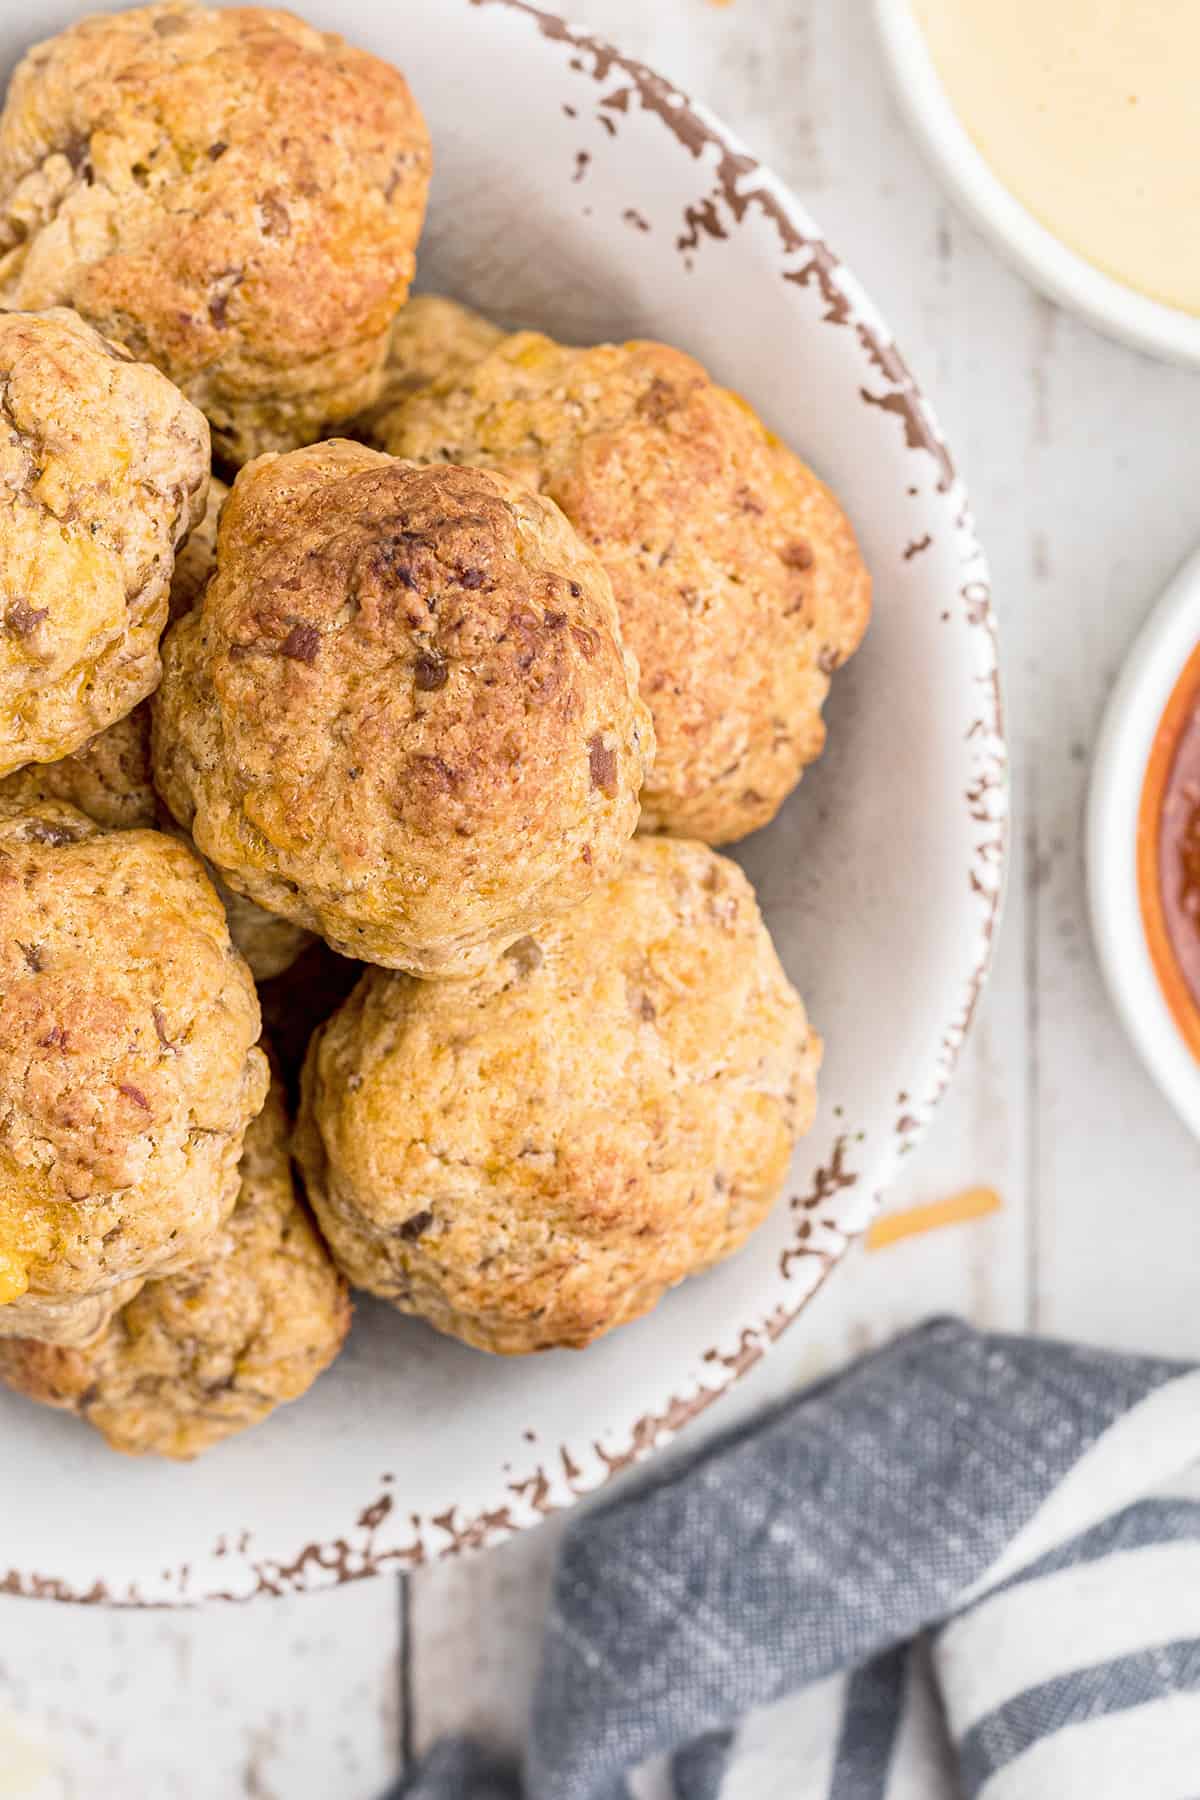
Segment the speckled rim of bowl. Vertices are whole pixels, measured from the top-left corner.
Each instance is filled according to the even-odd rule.
[[[1041,224],[997,177],[968,134],[946,93],[909,0],[874,0],[878,32],[894,90],[907,121],[929,162],[952,196],[994,246],[1018,271],[1050,298],[1083,317],[1098,330],[1152,356],[1194,367],[1200,366],[1200,319],[1146,296],[1110,276],[1073,251]]]
[[[1008,847],[1008,766],[989,575],[966,497],[935,417],[868,296],[828,246],[800,202],[715,117],[644,65],[623,56],[606,41],[522,0],[465,0],[472,7],[495,7],[523,16],[543,36],[570,50],[573,70],[587,67],[598,81],[614,71],[715,180],[732,227],[751,214],[779,237],[784,279],[820,293],[825,325],[853,333],[883,394],[864,386],[861,399],[897,419],[909,455],[931,459],[941,516],[954,547],[958,586],[944,593],[965,623],[970,656],[970,722],[963,749],[964,799],[972,847],[961,874],[971,911],[970,943],[939,1029],[921,1036],[885,1147],[876,1146],[868,1184],[852,1166],[853,1146],[848,1128],[811,1177],[811,1187],[791,1198],[789,1243],[754,1315],[714,1325],[714,1342],[698,1358],[704,1376],[626,1424],[620,1438],[592,1443],[587,1432],[548,1455],[537,1451],[499,1487],[494,1503],[479,1509],[457,1505],[437,1514],[402,1513],[384,1475],[384,1487],[347,1518],[343,1532],[266,1559],[234,1532],[219,1541],[214,1569],[168,1568],[154,1584],[115,1586],[99,1575],[89,1583],[0,1567],[0,1591],[75,1603],[167,1607],[314,1591],[493,1545],[588,1496],[674,1439],[757,1364],[807,1304],[870,1218],[901,1160],[917,1143],[948,1087],[987,978],[1002,904]],[[914,541],[904,553],[906,562],[926,547]]]
[[[1200,1066],[1173,1019],[1153,964],[1143,924],[1137,870],[1138,821],[1147,766],[1157,730],[1178,679],[1200,638],[1200,549],[1179,569],[1138,633],[1108,703],[1094,752],[1087,807],[1088,898],[1095,942],[1108,988],[1126,1031],[1152,1077],[1190,1130],[1200,1138]]]

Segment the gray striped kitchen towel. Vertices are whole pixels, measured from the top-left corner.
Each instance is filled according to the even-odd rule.
[[[546,1629],[543,1661],[522,1776],[467,1742],[441,1743],[401,1790],[406,1800],[613,1800],[655,1795],[697,1800],[1191,1800],[1200,1798],[1200,1370],[1035,1339],[981,1334],[941,1319],[908,1335],[655,1484],[577,1520],[566,1536]]]

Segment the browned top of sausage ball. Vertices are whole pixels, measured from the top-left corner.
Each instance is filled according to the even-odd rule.
[[[585,1343],[650,1308],[670,1285],[731,1253],[765,1217],[784,1181],[795,1137],[811,1123],[821,1045],[773,949],[748,882],[737,866],[698,843],[640,837],[628,849],[620,874],[589,901],[514,945],[469,983],[423,983],[372,969],[314,1040],[307,1059],[297,1148],[309,1195],[336,1259],[352,1281],[482,1349],[509,1354]]]
[[[55,761],[131,710],[158,683],[158,639],[164,626],[175,551],[204,508],[209,466],[208,429],[202,416],[155,368],[136,362],[67,309],[41,313],[0,313],[0,563],[0,776],[30,762]]]
[[[417,468],[342,439],[257,463],[241,473],[220,520],[217,569],[199,610],[177,623],[165,642],[166,673],[154,707],[154,760],[158,791],[231,886],[262,905],[319,932],[343,954],[425,974],[462,973],[554,912],[578,902],[609,876],[636,824],[639,791],[651,730],[636,691],[636,667],[623,649],[609,580],[555,506],[504,476],[449,467]]]
[[[411,281],[430,168],[428,133],[403,77],[392,67],[281,10],[169,3],[88,17],[28,52],[14,74],[0,123],[0,301],[25,308],[67,303],[165,371],[210,418],[219,454],[233,461],[316,438],[325,419],[343,419],[371,402],[379,384],[389,325]]]
[[[196,1254],[234,1203],[243,1133],[262,1103],[267,1081],[265,1059],[258,1048],[259,1010],[250,973],[231,945],[221,904],[193,852],[158,831],[105,831],[68,804],[48,801],[0,819],[0,1300],[15,1309],[4,1322],[11,1329],[27,1293],[29,1300],[96,1294],[135,1277],[180,1266]]]
[[[88,1348],[62,1348],[31,1340],[0,1341],[0,1378],[37,1401],[77,1411],[119,1451],[189,1458],[265,1418],[279,1404],[300,1397],[338,1354],[350,1322],[349,1296],[306,1212],[296,1201],[287,1148],[287,1122],[277,1087],[246,1133],[236,1208],[197,1262],[177,1275],[151,1280]]]
[[[524,331],[468,364],[452,360],[442,377],[403,396],[372,430],[379,442],[398,456],[503,467],[554,499],[600,558],[613,582],[626,639],[639,661],[643,694],[653,713],[658,753],[643,795],[643,829],[729,842],[768,822],[825,741],[821,711],[831,672],[855,650],[866,626],[871,588],[850,525],[831,493],[737,396],[719,387],[698,363],[679,351],[652,341],[574,349]]]

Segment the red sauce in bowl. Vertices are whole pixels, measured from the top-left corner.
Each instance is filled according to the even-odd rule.
[[[1149,952],[1165,999],[1177,1026],[1195,1056],[1200,1060],[1200,645],[1189,658],[1165,708],[1148,759],[1139,809],[1137,856],[1139,899]]]

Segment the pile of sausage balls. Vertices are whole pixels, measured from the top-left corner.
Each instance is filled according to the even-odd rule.
[[[500,327],[448,299],[408,296],[432,163],[425,122],[399,71],[284,12],[169,2],[84,20],[26,54],[0,114],[0,1059],[0,1377],[32,1399],[75,1411],[120,1450],[189,1457],[303,1394],[342,1347],[353,1284],[479,1349],[508,1355],[588,1343],[737,1248],[771,1208],[813,1109],[821,1049],[738,867],[713,849],[767,824],[823,744],[822,700],[867,625],[870,584],[839,503],[795,455],[685,353],[654,341],[579,347]]]

